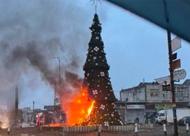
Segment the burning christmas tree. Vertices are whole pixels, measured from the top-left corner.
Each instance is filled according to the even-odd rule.
[[[89,43],[89,47],[86,62],[83,69],[84,69],[85,73],[84,83],[88,88],[88,92],[90,97],[95,100],[95,103],[94,108],[89,121],[90,124],[100,124],[108,126],[109,125],[121,125],[122,123],[119,116],[118,112],[117,112],[115,103],[116,101],[110,80],[108,70],[109,70],[109,66],[107,63],[106,57],[104,51],[104,45],[101,36],[101,25],[99,21],[97,13],[96,15],[95,13],[92,26],[90,27],[92,35],[91,39]]]

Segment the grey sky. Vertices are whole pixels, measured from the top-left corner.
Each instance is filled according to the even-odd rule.
[[[118,90],[136,85],[144,79],[146,81],[152,81],[156,78],[167,75],[169,74],[168,67],[168,60],[167,37],[166,32],[162,29],[147,21],[129,12],[124,10],[108,4],[108,9],[110,14],[107,14],[107,19],[105,23],[104,32],[103,34],[106,47],[106,51],[108,55],[108,59],[111,66],[110,75],[112,78],[112,83],[115,89]],[[190,62],[187,60],[190,56],[189,51],[190,53],[190,47],[189,43],[182,41],[182,48],[178,52],[178,58],[180,58],[182,62],[182,66],[187,72],[187,78],[189,78]],[[112,34],[110,37],[110,33]]]
[[[54,55],[58,55],[62,57],[62,65],[65,66],[72,59],[78,57],[80,62],[78,68],[73,70],[81,75],[82,78],[83,76],[82,66],[84,63],[91,34],[88,28],[91,25],[94,12],[94,8],[90,0],[67,0],[64,2],[61,0],[39,0],[37,3],[35,0],[28,2],[21,0],[16,1],[10,0],[7,2],[0,0],[0,17],[4,19],[0,19],[0,30],[3,34],[0,35],[1,42],[10,39],[11,45],[15,46],[22,41],[37,40],[43,43],[42,47],[52,39],[57,38],[52,44],[56,41],[56,50],[52,47],[53,53],[45,49],[43,50],[48,53],[50,64],[58,66],[56,60],[51,59]],[[101,2],[98,7],[98,12],[102,26],[102,36],[105,46],[105,50],[110,68],[110,76],[116,96],[119,97],[119,91],[123,88],[131,87],[136,85],[144,79],[146,81],[153,81],[155,78],[169,74],[168,67],[168,61],[166,32],[162,29],[136,16],[131,13],[106,2]],[[14,84],[10,85],[12,90],[16,84],[17,84],[22,92],[20,106],[31,106],[34,99],[38,108],[45,104],[53,104],[53,94],[52,87],[42,80],[40,72],[31,67],[24,65],[27,70],[23,72],[17,69],[12,72],[19,71],[18,75],[16,75],[17,79]],[[182,47],[179,51],[178,56],[182,61],[182,66],[187,72],[187,78],[189,78],[190,64],[189,57],[190,59],[190,44],[183,41]],[[57,43],[57,39],[61,39],[59,43]],[[57,44],[65,44],[59,47]],[[69,54],[74,51],[75,55]],[[0,74],[4,76],[5,72]],[[64,39],[70,39],[66,41],[66,43]],[[1,55],[1,59],[5,57]],[[22,69],[20,65],[18,69]],[[5,88],[1,87],[1,91]],[[5,21],[8,20],[9,24]],[[12,73],[10,72],[10,78]]]

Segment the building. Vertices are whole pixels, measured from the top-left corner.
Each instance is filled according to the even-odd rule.
[[[66,115],[65,114],[61,109],[59,105],[48,105],[44,106],[44,109],[31,109],[30,107],[26,107],[22,109],[22,120],[21,118],[22,124],[27,125],[27,124],[30,125],[34,125],[32,124],[36,123],[37,116],[40,115],[40,121],[44,120],[43,124],[57,123],[61,123],[65,122],[66,118]]]
[[[28,123],[33,122],[34,122],[35,117],[34,116],[33,111],[30,107],[26,107],[22,109],[22,122]]]
[[[155,82],[149,83],[151,82],[143,82],[138,85],[138,86],[126,89],[122,89],[120,92],[120,100],[118,103],[121,116],[123,116],[124,121],[128,123],[132,122],[138,117],[140,122],[143,123],[145,122],[154,115],[156,111],[162,109],[167,108],[171,108],[172,106],[172,96],[171,91],[165,91],[167,90],[166,86],[164,86]],[[180,84],[175,84],[176,96],[176,104],[177,108],[188,107],[190,103],[190,80],[186,80],[184,83]]]

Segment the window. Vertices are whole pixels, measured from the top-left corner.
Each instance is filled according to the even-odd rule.
[[[159,96],[159,90],[157,89],[150,89],[150,95],[151,97],[155,97]]]

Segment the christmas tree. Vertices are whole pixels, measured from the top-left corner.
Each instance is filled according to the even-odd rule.
[[[120,119],[119,115],[116,109],[116,104],[115,106],[116,99],[114,95],[108,72],[109,68],[104,51],[104,45],[101,36],[101,25],[99,21],[97,13],[96,15],[95,13],[92,26],[90,28],[92,35],[91,39],[89,43],[89,47],[86,61],[84,67],[85,75],[84,82],[88,89],[89,95],[91,98],[95,100],[95,106],[90,118],[89,122],[92,124],[112,125],[121,125],[122,123]]]

